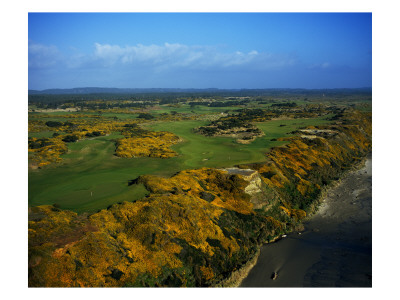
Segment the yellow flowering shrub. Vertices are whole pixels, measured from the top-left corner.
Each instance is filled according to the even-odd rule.
[[[116,155],[120,157],[132,158],[133,157],[152,157],[167,158],[177,156],[177,153],[169,148],[171,146],[179,142],[180,141],[179,137],[171,133],[167,132],[149,132],[144,135],[146,136],[124,138],[118,140],[117,145],[116,151]]]
[[[139,178],[139,182],[143,183],[150,192],[155,193],[178,193],[200,197],[204,197],[205,192],[210,198],[210,200],[213,205],[245,214],[249,214],[253,213],[253,206],[248,195],[243,191],[248,183],[238,175],[228,175],[226,171],[209,168],[202,168],[200,169],[182,171],[170,178],[165,178],[152,175],[144,175]]]

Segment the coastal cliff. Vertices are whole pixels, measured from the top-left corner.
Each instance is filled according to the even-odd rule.
[[[307,128],[286,139],[287,146],[274,148],[267,154],[264,162],[237,166],[237,168],[219,169],[205,168],[182,171],[169,178],[150,175],[141,176],[133,182],[143,184],[150,193],[149,197],[133,202],[124,202],[92,214],[78,214],[51,206],[40,206],[29,209],[29,286],[213,286],[217,285],[243,266],[258,253],[260,245],[294,229],[307,216],[315,211],[322,188],[334,180],[365,156],[372,149],[372,126],[371,114],[348,109],[334,116],[334,124]]]

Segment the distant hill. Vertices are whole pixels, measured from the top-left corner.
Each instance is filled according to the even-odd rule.
[[[220,90],[215,88],[203,89],[191,89],[169,88],[112,88],[90,87],[81,87],[83,88],[60,89],[33,90],[29,90],[28,93],[29,95],[42,94],[51,94],[55,95],[66,94],[102,94],[106,93],[115,94],[130,94],[153,93],[175,93],[200,92],[209,92],[216,91]]]
[[[30,90],[28,90],[28,95],[60,95],[99,94],[145,94],[168,93],[236,93],[261,94],[273,94],[277,92],[282,93],[282,92],[290,94],[312,94],[319,93],[328,94],[355,93],[371,93],[373,89],[369,87],[365,88],[349,88],[327,89],[289,89],[281,88],[259,89],[225,89],[211,88],[203,89],[189,88],[185,89],[177,88],[115,88],[93,87],[80,87],[82,88],[60,89]]]

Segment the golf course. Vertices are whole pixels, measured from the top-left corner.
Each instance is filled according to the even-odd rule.
[[[74,143],[68,143],[68,152],[61,156],[63,162],[48,168],[29,170],[29,206],[49,204],[80,213],[87,212],[93,212],[106,208],[110,205],[124,201],[134,201],[145,196],[149,192],[141,185],[129,185],[130,181],[143,174],[154,174],[164,176],[170,176],[182,170],[209,167],[223,168],[241,164],[263,161],[265,153],[273,147],[282,146],[286,142],[278,141],[270,141],[282,137],[287,137],[290,132],[309,125],[319,125],[328,122],[325,117],[304,119],[277,120],[255,123],[265,134],[249,144],[237,144],[233,138],[221,137],[208,137],[195,133],[193,129],[206,124],[204,120],[193,120],[161,122],[157,121],[146,123],[144,128],[155,131],[169,131],[180,137],[182,141],[171,148],[177,152],[179,156],[165,159],[148,157],[126,158],[115,157],[115,143],[117,139],[122,137],[120,133],[114,132],[106,136],[102,136],[80,140]],[[42,133],[42,136],[49,136],[49,133]]]

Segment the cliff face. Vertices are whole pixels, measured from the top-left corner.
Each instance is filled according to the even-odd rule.
[[[232,168],[223,169],[232,175],[237,175],[243,179],[247,182],[247,186],[244,187],[244,192],[250,196],[250,201],[253,205],[253,209],[260,209],[270,207],[276,203],[277,199],[277,194],[271,189],[267,186],[260,175],[258,171],[250,169],[246,169],[236,167]]]
[[[341,173],[371,150],[371,115],[348,111],[341,116],[337,125],[308,128],[297,136],[289,138],[290,142],[287,146],[274,149],[267,154],[265,162],[221,170],[206,168],[183,171],[169,178],[148,175],[139,177],[136,181],[143,184],[151,192],[150,196],[135,202],[125,202],[91,215],[78,215],[72,212],[59,210],[51,206],[33,207],[29,214],[29,286],[209,286],[217,283],[242,266],[256,252],[259,245],[293,228],[308,213],[312,212],[321,187],[338,178]],[[306,139],[300,135],[316,137]]]

